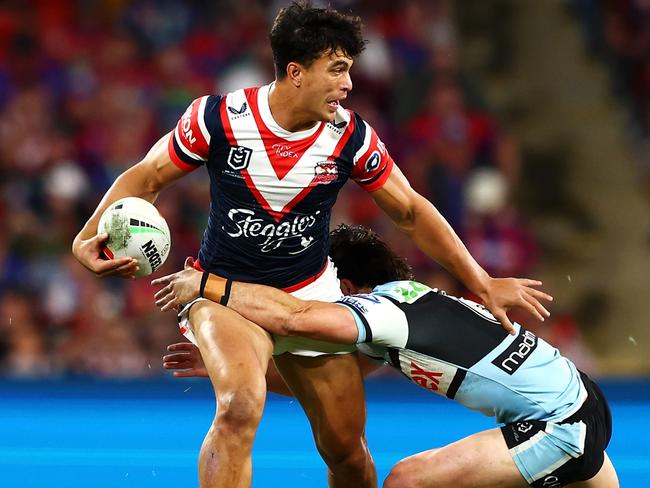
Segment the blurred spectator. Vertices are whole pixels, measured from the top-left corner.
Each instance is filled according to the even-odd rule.
[[[432,201],[457,230],[462,230],[464,214],[464,189],[468,175],[476,168],[484,166],[499,168],[506,177],[509,184],[514,183],[518,175],[519,163],[516,149],[512,148],[510,141],[499,132],[496,122],[486,113],[468,109],[462,91],[455,83],[443,82],[432,87],[425,107],[406,126],[407,136],[410,143],[410,155],[405,162],[405,171],[412,181],[428,183],[426,188],[420,188]]]
[[[477,170],[470,176],[466,191],[466,214],[463,238],[470,252],[489,274],[495,277],[522,276],[531,276],[536,260],[536,245],[531,233],[526,227],[509,201],[509,191],[504,177],[497,170],[484,168]]]

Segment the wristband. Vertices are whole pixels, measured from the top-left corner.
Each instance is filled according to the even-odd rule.
[[[225,306],[229,300],[232,284],[232,280],[224,278],[214,274],[204,271],[201,280],[199,292],[199,296],[210,300]]]
[[[202,298],[204,298],[205,287],[207,283],[210,273],[206,271],[204,271],[202,275],[200,286],[199,295]]]
[[[226,306],[230,297],[231,289],[232,285],[232,281],[231,279],[227,279],[226,281],[224,293],[219,302],[221,305]]]

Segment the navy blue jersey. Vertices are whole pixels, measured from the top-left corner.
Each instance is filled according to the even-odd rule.
[[[560,421],[575,413],[586,396],[585,388],[573,363],[561,355],[558,350],[516,323],[517,336],[509,335],[486,308],[472,301],[454,297],[412,281],[398,281],[376,287],[371,294],[345,297],[337,302],[353,310],[359,331],[360,350],[371,356],[381,357],[415,383],[429,390],[455,400],[467,407],[497,418],[499,422],[508,423],[528,419],[548,421]]]
[[[169,155],[176,165],[189,171],[205,164],[210,178],[211,204],[208,221],[198,256],[202,269],[237,280],[288,288],[299,286],[315,278],[325,267],[329,244],[329,226],[331,210],[343,184],[351,177],[368,192],[381,188],[392,170],[393,161],[373,129],[356,114],[339,107],[334,120],[328,123],[322,122],[309,130],[291,133],[281,128],[273,119],[268,103],[269,85],[264,87],[244,89],[222,96],[205,96],[195,100],[180,119],[169,141]]]

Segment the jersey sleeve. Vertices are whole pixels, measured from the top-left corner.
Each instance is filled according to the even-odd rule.
[[[180,168],[186,171],[191,171],[202,165],[208,160],[212,131],[213,121],[219,117],[219,106],[223,97],[212,95],[196,98],[189,106],[179,120],[169,140],[168,150],[171,160]]]
[[[384,144],[380,139],[373,128],[359,116],[355,114],[356,119],[355,130],[359,146],[354,155],[353,163],[352,178],[366,191],[371,192],[380,189],[384,184],[388,178],[392,170],[394,163]]]
[[[378,345],[393,347],[404,347],[408,339],[408,324],[405,314],[387,298],[370,294],[346,296],[335,302],[346,307],[352,311],[359,332],[357,343],[370,343]]]

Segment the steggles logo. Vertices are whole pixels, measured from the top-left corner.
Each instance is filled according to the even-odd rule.
[[[278,224],[269,221],[256,214],[252,210],[241,208],[235,208],[228,211],[228,220],[221,228],[232,238],[243,238],[256,240],[261,252],[265,253],[273,251],[282,246],[286,248],[289,254],[300,254],[316,243],[313,236],[308,237],[304,234],[319,221],[321,212],[318,211],[312,215],[302,215],[296,216],[291,220],[284,221]]]

